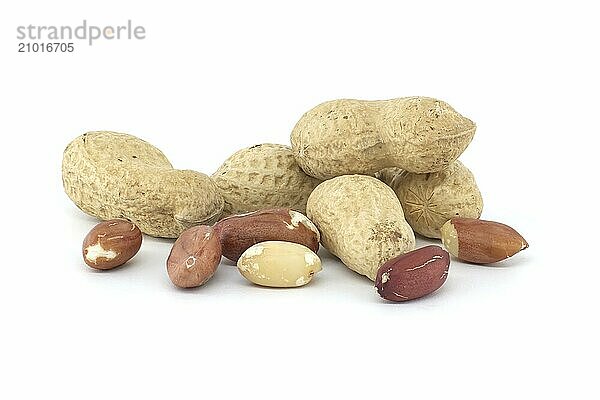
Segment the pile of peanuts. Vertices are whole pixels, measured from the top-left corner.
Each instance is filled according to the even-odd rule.
[[[107,131],[88,132],[73,140],[66,148],[63,158],[63,185],[67,194],[81,210],[102,220],[85,237],[82,250],[85,263],[94,269],[107,270],[124,265],[141,247],[143,234],[176,239],[166,261],[167,275],[176,287],[185,288],[201,286],[214,275],[223,256],[236,263],[241,275],[254,284],[271,287],[299,287],[308,284],[323,267],[317,252],[321,244],[350,269],[372,280],[380,296],[387,300],[399,302],[420,298],[440,288],[447,279],[451,257],[473,264],[493,264],[510,257],[529,246],[524,238],[510,226],[498,222],[481,220],[483,201],[472,173],[457,159],[471,142],[476,130],[475,124],[442,101],[424,97],[411,97],[382,101],[336,100],[323,103],[304,113],[291,132],[291,145],[261,144],[235,152],[211,177],[195,171],[175,169],[161,151],[135,136]],[[431,245],[416,249],[415,233],[429,238],[440,239],[443,246]]]

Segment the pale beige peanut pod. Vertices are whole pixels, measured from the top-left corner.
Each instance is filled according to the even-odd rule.
[[[307,198],[320,181],[305,174],[297,164],[292,154],[290,147],[277,144],[259,144],[239,151],[230,156],[212,176],[224,198],[225,204],[222,217],[270,208],[289,208],[305,214]]]
[[[254,245],[244,251],[237,263],[238,269],[245,278],[258,285],[272,287],[297,287],[302,286],[310,282],[315,274],[322,270],[320,258],[309,248],[300,244],[282,241],[265,241]]]
[[[435,173],[419,174],[402,171],[395,176],[390,184],[401,202],[407,222],[411,225],[414,231],[426,237],[437,238],[441,237],[440,229],[445,222],[456,217],[479,218],[482,212],[483,206],[482,197],[474,177],[470,170],[457,160],[444,170]]]
[[[291,136],[292,149],[298,163],[307,174],[322,179],[348,174],[364,174],[369,175],[388,167],[397,167],[416,173],[436,172],[446,167],[458,158],[472,140],[476,127],[474,123],[461,115],[445,102],[428,97],[407,97],[388,100],[370,101],[347,99],[328,101],[317,106],[304,114],[294,127]]]
[[[394,257],[414,249],[415,239],[413,231],[405,220],[400,202],[391,188],[373,177],[358,175],[345,175],[328,180],[318,185],[310,196],[307,205],[307,215],[321,231],[321,244],[351,269],[374,280],[378,269],[383,263]]]
[[[65,192],[80,209],[89,214],[103,220],[118,218],[126,218],[139,227],[141,231],[151,236],[175,238],[183,231],[193,225],[215,223],[223,209],[223,199],[211,178],[201,173],[189,170],[176,170],[160,150],[148,143],[134,136],[122,133],[103,131],[87,132],[73,140],[64,151],[62,165],[62,176]]]

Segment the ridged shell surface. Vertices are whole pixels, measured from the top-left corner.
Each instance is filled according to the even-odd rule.
[[[139,227],[142,232],[152,236],[172,238],[178,237],[181,232],[190,226],[215,222],[223,209],[223,200],[214,182],[204,174],[189,170],[176,170],[160,150],[148,143],[132,135],[107,131],[87,132],[73,140],[64,151],[62,165],[62,176],[65,192],[80,209],[89,214],[103,220],[118,218],[126,218]]]
[[[321,243],[351,269],[374,280],[379,267],[390,259],[415,248],[415,239],[413,231],[405,220],[400,202],[391,188],[373,177],[361,175],[345,175],[322,182],[310,195],[307,206],[307,215],[318,228],[321,233]]]
[[[312,191],[321,181],[307,175],[297,164],[292,154],[290,147],[277,144],[260,144],[238,151],[228,158],[212,176],[224,197],[225,203],[222,217],[269,208],[289,208],[305,214],[307,198]]]
[[[475,123],[461,115],[445,102],[428,97],[408,97],[389,100],[369,101],[349,99],[334,100],[320,104],[303,115],[294,128],[291,135],[292,149],[298,163],[307,174],[322,179],[348,174],[362,174],[369,175],[388,167],[397,167],[416,173],[436,172],[446,167],[459,157],[471,141],[475,133]]]
[[[449,220],[456,217],[479,218],[483,208],[483,199],[473,175],[470,170],[457,160],[444,170],[435,173],[421,174],[410,173],[406,171],[399,172],[393,179],[390,185],[397,195],[402,205],[406,219],[415,232],[430,238],[441,238],[440,228]]]

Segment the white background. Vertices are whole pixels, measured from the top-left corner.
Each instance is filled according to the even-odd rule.
[[[180,397],[309,398],[597,398],[598,322],[596,283],[598,277],[597,230],[598,61],[598,14],[583,2],[455,2],[258,2],[128,2],[107,0],[89,5],[79,1],[2,2],[0,73],[2,153],[2,271],[0,275],[0,397],[4,399],[37,398],[176,398]],[[336,98],[383,99],[420,94],[443,99],[479,125],[475,138],[461,159],[474,172],[485,200],[483,218],[501,221],[518,229],[530,243],[530,248],[497,267],[480,267],[453,262],[446,285],[432,296],[404,304],[386,303],[377,296],[370,281],[348,270],[322,251],[324,270],[309,286],[289,291],[252,287],[225,261],[211,281],[197,290],[179,291],[169,282],[164,266],[172,241],[145,237],[141,251],[126,267],[100,274],[83,266],[80,242],[96,221],[80,212],[63,193],[60,172],[61,154],[68,141],[89,130],[116,130],[140,136],[162,149],[176,167],[212,173],[236,149],[262,142],[289,143],[290,131],[303,112],[323,101]],[[120,25],[129,20],[146,28],[147,38],[141,41],[98,41],[91,47],[80,41],[72,54],[17,54],[17,25],[79,25],[84,18],[94,25]]]

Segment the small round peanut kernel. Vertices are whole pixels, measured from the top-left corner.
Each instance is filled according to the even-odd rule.
[[[221,257],[221,247],[219,237],[213,233],[213,229],[209,226],[196,226],[185,230],[174,243],[167,261],[167,272],[172,282],[177,286],[183,288],[187,288],[200,286],[210,279],[214,274],[219,264]]]
[[[122,265],[130,259],[139,251],[142,241],[142,234],[139,228],[134,224],[126,220],[116,219],[100,222],[87,234],[83,242],[82,249],[83,258],[85,263],[92,268],[102,270],[112,269]]]

